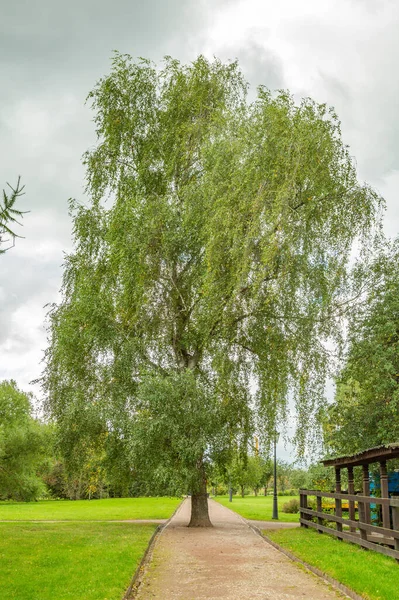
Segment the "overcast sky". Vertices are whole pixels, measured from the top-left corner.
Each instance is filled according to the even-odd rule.
[[[24,390],[36,390],[28,383],[41,374],[41,360],[46,343],[44,324],[47,303],[57,301],[61,281],[63,253],[71,249],[71,223],[67,209],[68,198],[73,197],[83,201],[84,172],[81,163],[82,152],[95,143],[92,115],[84,103],[86,96],[99,78],[109,72],[112,50],[150,58],[158,62],[167,54],[185,61],[191,61],[200,53],[225,59],[238,58],[246,76],[253,86],[264,84],[272,89],[287,88],[298,97],[307,96],[334,106],[342,122],[343,136],[357,162],[359,179],[368,181],[383,194],[387,202],[386,233],[395,237],[399,230],[399,80],[397,73],[399,54],[399,3],[395,0],[244,0],[146,0],[71,0],[64,2],[53,0],[0,0],[0,61],[1,83],[0,118],[0,189],[8,182],[14,185],[20,173],[26,186],[26,194],[20,206],[31,211],[24,219],[23,239],[17,240],[16,247],[0,257],[0,380],[13,377]]]

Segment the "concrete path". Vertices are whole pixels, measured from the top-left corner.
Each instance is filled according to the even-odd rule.
[[[154,599],[161,600],[214,600],[218,599],[233,600],[259,599],[288,600],[308,599],[315,600],[330,600],[344,597],[314,575],[307,572],[264,541],[237,515],[214,501],[209,501],[211,519],[214,528],[187,528],[191,507],[191,500],[187,499],[157,540],[151,560],[139,589],[137,598],[144,600]]]

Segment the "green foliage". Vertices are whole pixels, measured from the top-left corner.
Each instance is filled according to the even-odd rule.
[[[274,470],[274,465],[272,460],[267,458],[262,458],[262,485],[264,488],[265,495],[267,495],[268,488],[272,478]]]
[[[285,503],[282,508],[282,512],[284,513],[291,514],[295,514],[299,513],[299,500],[296,498],[292,498],[292,499]]]
[[[296,468],[292,467],[289,474],[289,484],[297,493],[299,489],[306,487],[308,475],[307,469],[300,468]]]
[[[372,266],[374,284],[364,301],[353,314],[350,322],[349,343],[345,364],[338,378],[334,402],[325,414],[324,425],[325,442],[329,451],[337,454],[351,454],[371,447],[399,441],[399,244],[399,239],[389,246],[374,262]]]
[[[44,468],[49,452],[49,433],[47,427],[31,417],[30,397],[18,389],[14,381],[2,381],[0,385],[0,499],[12,499],[29,501],[38,497],[45,493],[45,487],[39,475],[39,471]]]
[[[267,438],[275,429],[276,420],[285,416],[289,388],[297,402],[298,448],[302,449],[323,391],[328,357],[323,341],[337,333],[335,319],[348,292],[347,264],[353,240],[371,244],[373,226],[381,200],[367,185],[359,185],[350,153],[341,140],[339,120],[331,110],[306,98],[298,106],[286,91],[273,95],[261,87],[253,104],[246,100],[247,85],[236,63],[225,64],[200,57],[187,66],[167,57],[161,71],[148,61],[133,62],[129,56],[115,54],[111,74],[100,80],[88,97],[95,112],[98,145],[86,154],[88,207],[70,202],[74,221],[75,251],[66,258],[62,302],[50,312],[50,342],[43,384],[48,397],[47,411],[58,421],[62,454],[72,463],[86,460],[86,450],[104,435],[127,441],[133,468],[158,484],[202,491],[212,463],[229,464],[234,443],[245,448],[257,421]]]
[[[176,490],[183,492],[186,490],[195,491],[197,487],[196,471],[199,457],[203,457],[203,463],[205,467],[221,455],[224,449],[229,444],[232,428],[229,416],[229,408],[227,403],[220,405],[219,400],[212,388],[203,384],[200,378],[195,376],[191,370],[178,373],[171,373],[169,377],[155,376],[145,378],[138,391],[137,400],[137,414],[134,424],[134,434],[131,438],[132,463],[140,467],[138,475],[144,478],[146,473],[153,473],[154,483],[167,493]]]
[[[335,490],[335,473],[333,467],[325,467],[319,463],[314,463],[309,466],[307,474],[307,481],[303,487],[306,489],[325,491],[330,492]],[[343,470],[342,474],[343,478],[347,475]],[[344,480],[342,482],[344,485]]]
[[[259,455],[242,455],[237,452],[234,455],[231,463],[225,474],[225,481],[231,484],[234,490],[241,489],[241,495],[244,496],[247,489],[249,488],[257,494],[260,488],[267,485],[265,478],[265,474],[268,470],[268,463]]]
[[[9,235],[12,241],[12,246],[14,246],[15,240],[18,236],[10,227],[15,224],[21,225],[20,224],[17,219],[23,217],[24,211],[21,211],[15,208],[15,203],[17,199],[25,193],[23,191],[25,186],[21,186],[19,176],[16,188],[13,188],[8,184],[12,193],[8,195],[4,189],[3,192],[3,200],[0,204],[0,254],[5,253],[8,248],[2,248],[1,245],[9,240],[4,240],[4,235]]]

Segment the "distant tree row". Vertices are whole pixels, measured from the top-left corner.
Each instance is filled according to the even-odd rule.
[[[241,456],[236,454],[228,468],[223,473],[216,469],[212,475],[210,485],[210,490],[214,495],[222,494],[226,494],[231,486],[233,493],[238,493],[242,496],[249,493],[254,495],[271,493],[274,481],[273,476],[273,462],[270,458],[252,454]],[[280,494],[296,494],[299,488],[304,487],[306,479],[306,470],[297,468],[282,460],[277,460],[277,487]]]
[[[112,496],[165,495],[177,493],[176,489],[158,486],[156,481],[144,482],[138,477],[125,454],[122,442],[104,434],[95,445],[90,445],[80,440],[80,444],[72,447],[74,451],[71,459],[64,458],[59,446],[60,430],[55,423],[46,423],[34,416],[33,397],[19,389],[15,381],[0,381],[0,500],[30,501],[45,497],[74,499],[97,498]]]
[[[69,440],[74,451],[71,455],[63,456],[59,441],[63,430],[54,423],[46,423],[34,416],[32,396],[20,390],[13,380],[0,382],[0,500],[30,501],[45,497],[75,499],[156,495],[178,495],[185,491],[172,483],[168,486],[162,480],[143,478],[135,468],[132,459],[127,450],[129,440],[124,441],[106,432],[99,436],[95,445],[89,443],[78,438]],[[236,451],[230,464],[223,471],[215,463],[207,488],[213,494],[227,494],[230,484],[234,493],[247,494],[269,494],[273,485],[273,462],[268,458],[254,453],[248,454]],[[324,481],[316,466],[316,471],[298,468],[279,459],[277,473],[277,486],[280,494],[297,493],[298,489],[309,485],[330,485],[330,480]],[[316,480],[312,480],[312,472]]]

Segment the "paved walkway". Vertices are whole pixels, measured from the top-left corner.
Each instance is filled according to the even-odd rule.
[[[209,502],[211,519],[214,528],[187,528],[191,507],[190,499],[186,499],[169,524],[162,532],[157,541],[149,567],[139,588],[138,599],[175,600],[245,600],[250,599],[297,600],[303,598],[314,600],[331,600],[344,597],[314,575],[305,571],[254,533],[239,516],[214,501]]]

